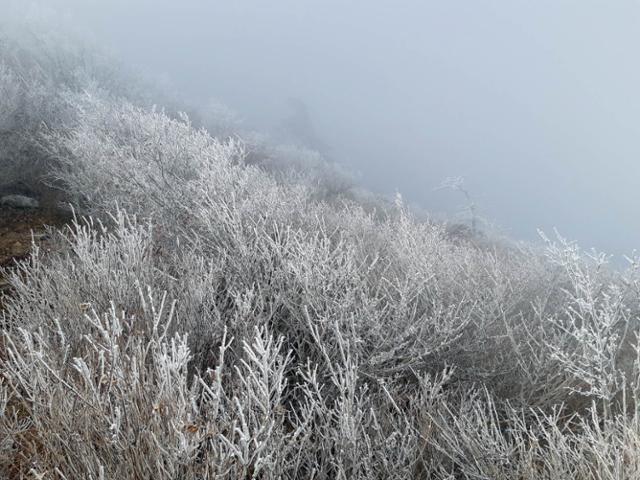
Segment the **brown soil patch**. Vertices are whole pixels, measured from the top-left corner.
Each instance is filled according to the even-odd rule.
[[[16,261],[26,259],[31,251],[33,239],[38,244],[46,248],[47,238],[45,226],[61,227],[70,221],[69,216],[62,213],[43,210],[29,210],[0,206],[0,267],[7,268],[14,266]],[[0,295],[10,289],[6,280],[0,270]]]

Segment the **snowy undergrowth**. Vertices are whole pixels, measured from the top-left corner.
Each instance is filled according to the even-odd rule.
[[[546,250],[452,239],[443,225],[416,220],[400,201],[380,216],[347,196],[327,199],[311,182],[288,182],[258,166],[248,165],[241,140],[219,140],[182,118],[118,98],[99,86],[88,85],[80,91],[66,90],[58,96],[65,122],[51,122],[20,138],[46,152],[46,177],[63,191],[78,211],[75,223],[54,235],[56,247],[49,255],[35,249],[31,258],[9,274],[15,291],[2,314],[0,413],[0,473],[11,478],[99,479],[104,478],[304,478],[635,479],[640,475],[640,356],[637,344],[639,281],[634,264],[626,273],[610,273],[602,256],[585,254],[564,239],[547,240]],[[0,92],[14,92],[15,70],[6,62],[0,71]]]

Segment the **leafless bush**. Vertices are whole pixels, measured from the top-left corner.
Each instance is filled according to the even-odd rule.
[[[42,147],[40,140],[41,128],[61,129],[72,119],[65,97],[70,92],[82,92],[86,89],[102,89],[114,97],[124,97],[138,104],[149,104],[148,96],[136,78],[98,48],[89,46],[83,40],[58,32],[47,26],[24,20],[12,19],[16,24],[9,24],[4,18],[0,20],[0,172],[0,189],[19,189],[26,193],[42,197],[43,203],[55,200],[56,187],[49,175],[53,161]]]
[[[247,146],[246,164],[257,166],[279,181],[290,184],[301,184],[306,186],[314,192],[315,199],[319,201],[339,201],[351,200],[358,194],[352,176],[338,164],[330,162],[318,152],[310,149],[294,145],[272,144],[268,138],[257,136],[250,136]]]

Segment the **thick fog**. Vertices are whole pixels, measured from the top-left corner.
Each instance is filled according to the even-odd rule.
[[[127,63],[143,71],[195,103],[217,99],[238,113],[247,128],[279,134],[283,129],[358,174],[357,181],[376,192],[401,192],[405,198],[429,211],[465,220],[464,199],[458,192],[436,189],[445,177],[462,176],[481,216],[514,238],[534,239],[538,228],[551,232],[554,228],[587,248],[593,247],[619,255],[640,246],[640,59],[640,3],[634,0],[602,1],[580,0],[404,0],[400,1],[290,0],[259,1],[255,0],[57,0],[45,2]],[[11,2],[14,8],[26,8],[27,1]]]

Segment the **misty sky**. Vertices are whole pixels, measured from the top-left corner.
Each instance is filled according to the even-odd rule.
[[[284,119],[290,97],[305,102],[319,135],[330,148],[331,157],[362,173],[359,182],[376,191],[392,193],[398,189],[406,199],[434,212],[456,213],[463,201],[451,192],[433,191],[446,176],[464,176],[482,214],[515,238],[535,239],[537,227],[549,232],[554,228],[584,246],[621,254],[640,246],[640,57],[640,2],[627,0],[494,0],[398,0],[394,1],[300,0],[180,0],[52,0],[49,5],[57,5],[124,61],[156,77],[167,79],[173,88],[197,102],[216,97],[241,114],[248,126],[268,131]]]

